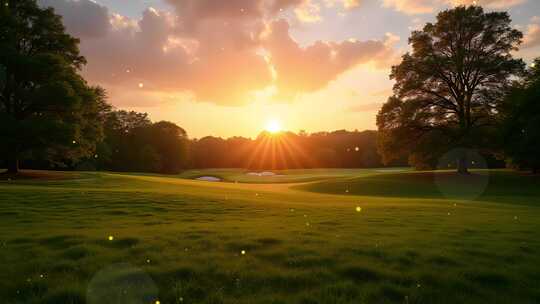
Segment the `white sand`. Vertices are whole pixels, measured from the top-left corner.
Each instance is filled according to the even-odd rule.
[[[211,176],[201,176],[203,177],[196,178],[196,180],[212,182],[217,182],[221,181],[221,179],[217,177]]]
[[[267,177],[276,176],[280,176],[272,172],[266,171],[263,172],[250,172],[246,173],[246,175],[255,176],[263,176]]]

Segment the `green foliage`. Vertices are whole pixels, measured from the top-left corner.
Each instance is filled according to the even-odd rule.
[[[179,172],[187,167],[187,154],[188,140],[186,131],[173,123],[164,121],[153,123],[149,120],[146,113],[129,112],[121,111],[111,111],[106,114],[105,125],[105,139],[98,147],[97,157],[95,160],[98,164],[98,168],[119,171],[155,172],[173,174]]]
[[[501,106],[502,97],[511,84],[512,77],[521,75],[524,63],[513,58],[511,54],[521,42],[522,33],[512,28],[509,15],[504,12],[493,12],[485,13],[480,6],[460,6],[440,13],[435,24],[429,23],[421,30],[413,32],[409,40],[413,51],[404,55],[400,64],[393,67],[391,76],[396,82],[394,86],[394,94],[382,108],[377,116],[377,123],[379,130],[379,150],[385,162],[407,155],[411,156],[412,163],[419,167],[433,167],[433,162],[442,154],[455,147],[488,149],[492,147],[493,134],[498,122],[497,109]]]
[[[524,169],[531,169],[535,172],[540,171],[540,69],[540,58],[537,58],[534,64],[528,71],[523,83],[516,86],[506,99],[505,107],[503,112],[504,116],[504,128],[503,141],[504,149],[512,164]]]
[[[69,162],[92,154],[95,149],[95,143],[100,137],[102,132],[99,117],[100,111],[106,106],[102,89],[89,87],[78,72],[85,62],[84,57],[80,56],[78,46],[79,40],[66,34],[60,17],[54,14],[53,9],[40,9],[34,0],[1,0],[0,5],[0,66],[2,66],[2,85],[0,85],[0,130],[1,154],[9,160],[9,170],[17,172],[18,160],[22,154],[28,157],[39,155],[55,162]]]

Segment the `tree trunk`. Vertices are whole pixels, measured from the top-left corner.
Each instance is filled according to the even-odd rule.
[[[468,168],[468,164],[466,155],[461,155],[458,160],[457,170],[459,174],[469,174]]]
[[[8,157],[7,162],[7,173],[12,174],[17,174],[19,171],[19,164],[18,153],[16,152],[14,152]]]

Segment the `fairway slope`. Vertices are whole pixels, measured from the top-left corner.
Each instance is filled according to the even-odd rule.
[[[495,170],[489,171],[485,170],[473,172],[470,176],[462,176],[450,171],[426,172],[384,173],[357,177],[328,180],[295,186],[296,189],[320,193],[344,194],[367,196],[405,198],[461,199],[459,191],[463,191],[465,198],[482,201],[499,202],[515,204],[527,204],[540,206],[540,176],[528,175],[508,170]],[[466,196],[470,193],[476,194],[472,197]]]
[[[171,176],[101,173],[84,173],[85,178],[47,181],[13,181],[0,183],[0,296],[2,303],[58,304],[179,303],[304,303],[370,303],[540,303],[540,210],[535,204],[508,204],[453,200],[442,197],[398,195],[408,193],[412,178],[400,184],[396,178],[407,173],[373,173],[359,170],[341,173],[334,171],[315,182],[299,183],[272,183],[208,182]],[[517,175],[502,172],[498,191],[504,193],[504,186],[509,184],[508,193],[514,193],[508,179],[516,179],[515,185],[529,183]],[[324,172],[305,170],[305,176],[296,172],[294,180],[309,179]],[[393,182],[393,196],[384,195],[385,182]],[[524,191],[533,200],[534,190]],[[367,186],[377,189],[368,191]]]

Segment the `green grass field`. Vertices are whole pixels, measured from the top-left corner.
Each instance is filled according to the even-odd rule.
[[[240,170],[216,170],[190,171],[177,176],[95,173],[33,174],[40,178],[0,181],[0,303],[90,303],[276,303],[540,303],[540,178],[507,171],[482,171],[475,175],[489,175],[489,185],[472,200],[466,200],[450,191],[442,193],[434,180],[450,173],[371,170],[337,170],[295,170],[278,172],[281,176],[265,177],[249,176]],[[216,176],[225,180],[217,183],[192,180],[200,176]],[[481,187],[473,181],[459,184],[458,191]]]

